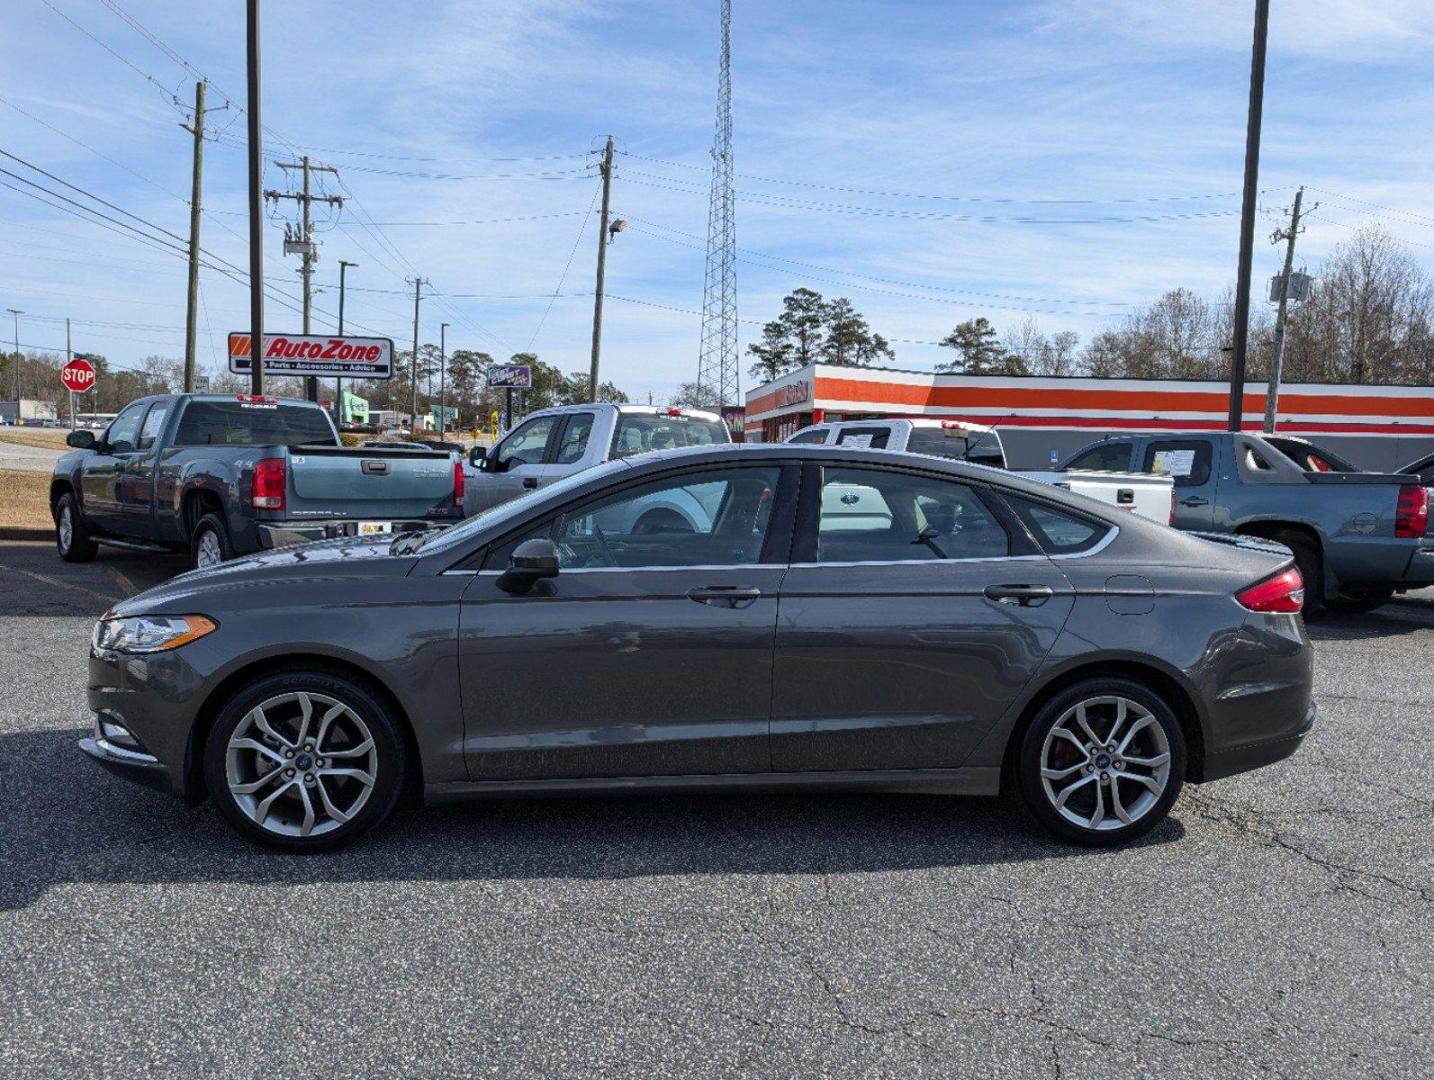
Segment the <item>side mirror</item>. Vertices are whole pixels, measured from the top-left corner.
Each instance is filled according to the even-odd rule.
[[[481,471],[486,471],[487,459],[485,448],[478,446],[474,446],[467,455],[470,466]]]
[[[86,430],[74,430],[67,435],[66,442],[69,447],[80,449],[93,449],[96,443],[93,432]]]
[[[528,593],[537,581],[557,577],[559,572],[559,558],[556,546],[549,538],[535,538],[523,542],[515,548],[508,567],[499,577],[495,584],[502,590],[515,596]]]

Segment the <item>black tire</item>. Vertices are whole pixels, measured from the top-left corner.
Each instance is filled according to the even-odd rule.
[[[1361,614],[1370,612],[1387,603],[1393,598],[1394,589],[1385,589],[1354,593],[1342,593],[1337,596],[1325,598],[1324,605],[1328,610],[1341,613]]]
[[[1304,582],[1305,596],[1302,612],[1307,621],[1317,620],[1324,612],[1326,605],[1323,560],[1317,548],[1307,539],[1300,535],[1285,533],[1277,539],[1290,548],[1294,555],[1296,565]]]
[[[190,554],[192,563],[196,569],[216,565],[232,558],[233,552],[225,522],[219,514],[207,513],[200,518],[191,534],[190,543]],[[217,562],[211,560],[216,549],[218,556]]]
[[[65,492],[57,501],[54,512],[57,551],[61,559],[67,562],[88,562],[94,559],[98,551],[98,546],[91,535],[73,493]]]
[[[203,748],[203,765],[208,794],[222,817],[243,837],[271,849],[302,854],[325,852],[352,842],[378,826],[391,814],[403,790],[409,766],[407,746],[396,715],[378,690],[345,674],[317,667],[278,673],[255,680],[234,694],[220,711]],[[325,758],[323,752],[342,754],[329,735],[311,751],[304,750],[305,742],[288,743],[286,738],[297,734],[298,703],[287,699],[300,693],[343,703],[361,722],[372,742],[372,751],[359,757]],[[229,772],[232,763],[239,779],[247,780],[246,763],[263,763],[262,777],[271,757],[236,749],[237,761],[230,763],[229,743],[243,722],[245,739],[259,729],[248,717],[256,705],[266,704],[266,723],[287,741],[268,743],[275,751],[287,752],[282,765],[275,759],[274,781],[248,796],[231,791]],[[332,767],[371,769],[371,785],[322,772],[325,761]],[[326,798],[341,809],[352,806],[365,787],[369,791],[348,821],[338,821],[323,810]],[[330,706],[311,697],[312,715],[308,741]],[[304,801],[313,806],[316,818],[311,835],[301,835]],[[261,824],[253,815],[268,797],[274,796]],[[314,774],[315,780],[305,785],[304,770]],[[318,798],[318,785],[324,786],[323,798]],[[252,797],[252,806],[240,801]]]
[[[1089,847],[1114,847],[1143,836],[1164,820],[1183,787],[1187,755],[1185,736],[1169,703],[1147,686],[1129,678],[1113,676],[1086,679],[1065,689],[1043,705],[1026,728],[1013,760],[1014,779],[1026,808],[1041,826],[1061,840]],[[1106,738],[1115,719],[1116,704],[1093,704],[1102,698],[1127,701],[1127,720],[1116,736],[1117,745],[1129,731],[1139,730],[1125,752],[1130,762],[1099,747],[1095,756],[1050,733],[1082,703],[1088,703],[1087,719],[1097,738]],[[1068,770],[1073,776],[1068,785],[1052,779],[1050,795],[1042,772],[1047,751],[1076,755],[1070,759],[1051,760],[1056,771]],[[1054,802],[1071,785],[1079,785],[1064,806],[1077,816],[1098,822],[1095,828],[1072,821]],[[1132,821],[1123,825],[1119,816],[1105,815],[1115,805],[1106,793],[1113,790]],[[1164,770],[1134,766],[1133,761],[1159,761],[1161,753],[1167,754]],[[1136,775],[1150,775],[1152,782],[1164,782],[1158,794],[1135,780]],[[1159,734],[1146,725],[1131,704],[1150,717]],[[1109,756],[1110,762],[1103,769],[1098,765]],[[1097,818],[1095,799],[1104,816]]]

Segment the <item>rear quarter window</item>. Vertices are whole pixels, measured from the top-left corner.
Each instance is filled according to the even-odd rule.
[[[1081,516],[1047,504],[1006,494],[1004,498],[1047,555],[1067,555],[1084,553],[1096,547],[1114,529],[1110,524]]]

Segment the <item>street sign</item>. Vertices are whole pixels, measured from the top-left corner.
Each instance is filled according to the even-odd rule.
[[[84,393],[94,388],[97,378],[95,369],[87,360],[77,357],[65,364],[61,370],[60,376],[63,384],[68,390],[74,393]]]
[[[531,366],[526,364],[497,365],[489,369],[488,376],[488,384],[490,388],[528,389],[532,388]]]
[[[194,378],[194,392],[199,393],[208,393],[210,390],[210,377],[207,375],[200,375],[196,374]]]
[[[290,376],[341,377],[384,381],[393,377],[393,341],[387,338],[340,336],[265,334],[263,342],[263,365],[265,373]],[[250,374],[252,361],[252,337],[247,332],[229,333],[229,370],[235,374]]]

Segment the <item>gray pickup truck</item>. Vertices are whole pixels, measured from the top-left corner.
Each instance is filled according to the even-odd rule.
[[[210,566],[238,554],[325,538],[398,532],[450,523],[463,517],[462,468],[447,451],[408,448],[400,451],[344,448],[329,416],[316,403],[268,397],[209,394],[151,396],[134,401],[97,437],[89,431],[72,431],[67,442],[76,449],[60,458],[52,476],[50,498],[59,555],[68,562],[93,559],[97,543],[189,552],[198,566]]]
[[[1338,470],[1309,444],[1247,434],[1199,432],[1111,437],[1082,448],[1061,465],[1061,469],[1159,472],[1172,476],[1176,498],[1174,526],[1189,531],[1252,536],[1278,541],[1291,548],[1306,584],[1305,615],[1316,616],[1323,607],[1338,611],[1368,611],[1387,601],[1395,593],[1434,584],[1434,536],[1427,535],[1429,495],[1417,476]]]

